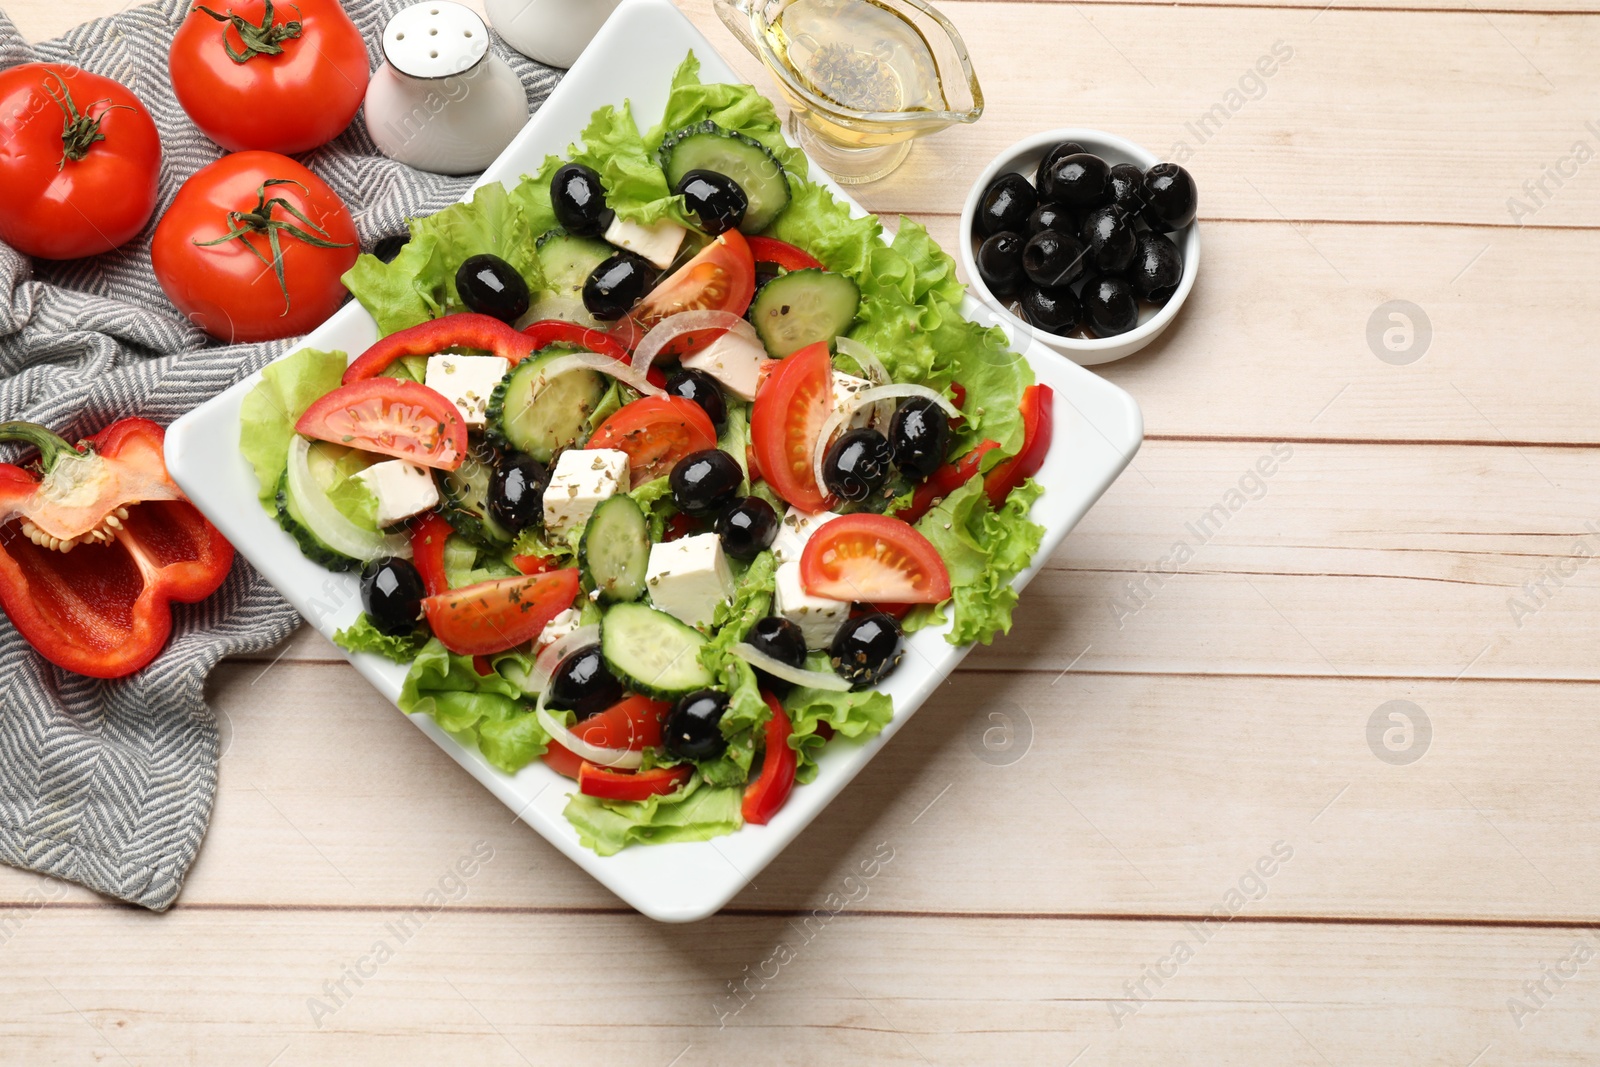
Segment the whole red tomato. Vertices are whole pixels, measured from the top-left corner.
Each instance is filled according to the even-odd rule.
[[[159,136],[149,113],[134,94],[119,83],[66,64],[31,63],[0,71],[0,238],[25,254],[48,259],[68,259],[104,253],[126,242],[141,231],[155,207],[161,156]]]
[[[176,32],[169,53],[170,72],[177,99],[199,129],[215,142],[229,150],[259,149],[297,154],[328,142],[348,126],[362,102],[369,78],[368,56],[362,36],[337,0],[296,0],[275,6],[271,0],[240,0],[220,10],[196,3]]]
[[[213,337],[232,342],[274,339],[306,333],[335,311],[346,294],[340,276],[353,265],[358,255],[357,234],[349,212],[338,196],[318,177],[296,161],[273,152],[249,151],[229,155],[199,170],[186,181],[156,227],[152,247],[153,267],[163,290],[177,308]]]

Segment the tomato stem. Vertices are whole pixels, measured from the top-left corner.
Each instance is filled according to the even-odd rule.
[[[54,70],[45,72],[56,81],[57,88],[53,89],[47,84],[44,89],[61,110],[64,116],[62,137],[63,154],[58,163],[59,172],[69,160],[76,162],[82,160],[95,142],[107,139],[101,127],[107,112],[117,109],[136,110],[129,105],[110,104],[108,98],[91,102],[85,110],[92,109],[98,104],[107,104],[98,116],[92,117],[85,113],[80,113],[64,80]]]
[[[40,451],[39,465],[42,473],[49,473],[65,455],[80,455],[78,449],[61,437],[42,425],[26,421],[8,421],[0,424],[0,442],[19,442],[32,445]]]
[[[291,302],[285,279],[279,233],[284,232],[314,247],[325,248],[349,247],[350,242],[333,242],[327,230],[311,220],[298,209],[281,197],[266,198],[266,190],[273,185],[294,185],[304,190],[303,184],[291,179],[267,179],[258,189],[258,203],[251,212],[231,211],[225,216],[231,232],[212,240],[191,242],[200,247],[220,245],[237,239],[265,265],[273,269],[285,299],[285,308],[280,317],[288,314]],[[323,237],[319,237],[291,223],[271,217],[273,207],[281,207]],[[270,261],[247,239],[247,235],[265,233],[274,257]]]
[[[253,24],[231,10],[224,14],[197,3],[192,10],[201,12],[217,21],[229,24],[237,31],[244,46],[244,52],[236,51],[227,37],[227,29],[223,30],[222,38],[226,55],[237,64],[243,64],[258,55],[280,55],[284,50],[281,42],[302,36],[303,24],[298,20],[289,20],[280,25],[274,23],[274,9],[271,0],[266,0],[260,24]]]

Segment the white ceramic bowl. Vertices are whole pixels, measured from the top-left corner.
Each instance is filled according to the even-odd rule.
[[[1197,221],[1170,235],[1183,257],[1183,272],[1177,290],[1164,306],[1142,305],[1140,323],[1132,330],[1109,338],[1081,338],[1053,334],[1031,326],[1008,309],[1007,303],[996,297],[981,280],[975,258],[980,242],[974,238],[973,222],[985,189],[1002,173],[1019,172],[1031,182],[1039,162],[1050,148],[1063,141],[1074,141],[1111,164],[1132,163],[1144,170],[1161,160],[1142,146],[1115,135],[1093,129],[1063,128],[1037,134],[1016,143],[995,157],[969,192],[960,221],[959,253],[972,293],[991,307],[1015,336],[1030,336],[1084,367],[1117,360],[1142,349],[1162,333],[1174,319],[1194,285],[1200,262],[1200,244]]]

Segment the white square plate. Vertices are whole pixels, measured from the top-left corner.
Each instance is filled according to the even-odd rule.
[[[572,785],[538,760],[515,775],[506,775],[446,734],[426,715],[411,720],[535,830],[632,906],[658,921],[693,921],[716,912],[795,838],[912,716],[969,651],[947,644],[939,627],[914,634],[904,661],[885,687],[894,699],[895,717],[880,735],[861,744],[836,740],[827,746],[815,782],[797,789],[772,823],[708,842],[636,846],[604,859],[583,847],[562,812]],[[673,74],[689,49],[697,53],[705,82],[740,80],[699,32],[666,0],[626,0],[525,128],[479,181],[514,184],[551,154],[564,154],[599,106],[631,102],[640,129],[655,125],[662,113]],[[306,559],[258,503],[255,475],[237,448],[240,403],[259,378],[254,375],[176,421],[166,435],[166,458],[171,473],[190,498],[324,636],[354,622],[361,610],[355,575],[330,573]],[[1133,457],[1142,440],[1142,416],[1130,395],[1034,342],[1024,351],[1040,381],[1053,386],[1057,398],[1055,443],[1038,478],[1047,488],[1032,515],[1048,529],[1034,566],[1015,580],[1020,589]],[[303,346],[360,353],[379,338],[373,319],[353,301],[304,339]],[[405,669],[373,655],[355,654],[351,663],[391,702],[400,692]],[[962,309],[972,319],[993,320],[970,296]],[[810,176],[845,194],[813,166]]]

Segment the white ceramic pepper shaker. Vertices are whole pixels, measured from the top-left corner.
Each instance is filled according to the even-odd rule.
[[[570,68],[621,0],[486,0],[486,11],[495,31],[516,50],[540,63],[563,68]]]
[[[442,174],[464,174],[482,170],[498,156],[527,122],[529,111],[526,94],[514,71],[491,50],[489,30],[478,13],[452,0],[431,0],[400,10],[384,28],[381,43],[385,61],[371,79],[365,98],[365,118],[373,140],[385,155],[419,169]]]

